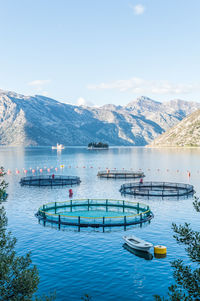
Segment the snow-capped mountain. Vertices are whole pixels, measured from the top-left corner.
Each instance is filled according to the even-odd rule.
[[[189,114],[200,108],[200,103],[181,101],[183,100],[173,100],[169,102],[162,103],[146,97],[140,97],[125,106],[105,105],[101,107],[76,106],[59,102],[53,99],[39,95],[33,96],[26,96],[12,92],[0,90],[0,145],[53,145],[58,142],[67,145],[86,145],[92,141],[100,141],[109,143],[111,145],[145,145],[149,143],[166,130],[173,126]]]

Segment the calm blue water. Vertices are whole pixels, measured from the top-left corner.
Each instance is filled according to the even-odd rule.
[[[178,200],[168,200],[154,199],[141,201],[149,205],[156,217],[142,228],[138,226],[128,230],[125,234],[133,234],[155,244],[163,244],[167,246],[168,253],[166,258],[146,260],[131,253],[123,247],[122,237],[125,233],[123,229],[108,230],[104,233],[100,230],[93,230],[85,229],[79,232],[74,228],[66,228],[60,231],[52,227],[43,227],[34,216],[38,208],[44,203],[67,200],[69,199],[67,188],[42,188],[20,187],[19,182],[23,169],[66,166],[57,173],[81,176],[82,184],[73,187],[73,198],[102,198],[125,199],[120,194],[119,189],[124,180],[113,180],[99,179],[96,175],[99,169],[109,168],[142,169],[146,175],[145,180],[174,181],[194,184],[198,195],[200,191],[199,183],[200,163],[200,150],[194,149],[165,149],[161,150],[140,148],[112,148],[107,151],[88,151],[83,148],[69,148],[59,153],[48,148],[0,148],[0,163],[7,169],[11,170],[13,174],[6,176],[9,183],[9,197],[5,205],[9,222],[8,227],[18,239],[17,246],[18,253],[23,254],[31,250],[33,263],[37,265],[40,273],[40,282],[38,294],[56,290],[58,300],[79,300],[86,293],[92,296],[92,300],[152,300],[154,294],[161,294],[166,296],[167,288],[173,279],[170,261],[178,257],[187,261],[184,248],[177,245],[172,236],[171,223],[191,222],[194,229],[199,229],[199,215],[193,210],[192,199]],[[126,200],[139,200],[130,197],[125,197]],[[187,170],[191,171],[191,176],[189,180]],[[20,175],[15,173],[16,168],[20,171]]]
[[[103,215],[105,217],[117,217],[125,215],[131,215],[131,213],[127,214],[127,212],[124,212],[124,213],[120,211],[121,212],[114,212],[110,211],[108,212],[101,210],[94,211],[96,210],[92,211],[80,211],[59,213],[61,215],[66,215],[67,213],[67,216],[74,216],[79,217],[77,216],[88,217],[101,217],[102,219]],[[135,214],[137,214],[137,211],[135,211]],[[52,211],[53,213],[55,212],[53,211]]]

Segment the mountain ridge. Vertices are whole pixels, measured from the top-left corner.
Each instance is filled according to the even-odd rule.
[[[200,103],[181,101],[183,100],[173,100],[169,102],[162,103],[151,99],[145,96],[139,97],[124,106],[117,106],[112,104],[108,104],[100,107],[81,106],[63,103],[51,98],[42,95],[28,96],[9,91],[0,90],[0,145],[22,145],[26,146],[33,145],[52,145],[58,142],[67,145],[86,145],[92,141],[100,141],[114,145],[139,145],[143,146],[149,144],[159,135],[173,126],[189,114],[200,108]]]

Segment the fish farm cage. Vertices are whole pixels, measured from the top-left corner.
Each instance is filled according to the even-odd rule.
[[[187,197],[194,194],[194,189],[193,185],[180,183],[162,182],[145,182],[141,183],[137,182],[138,183],[131,183],[123,184],[120,189],[120,192],[125,195],[126,194],[137,196],[158,197],[176,197],[178,198],[182,196],[187,196]]]
[[[97,175],[97,176],[101,178],[105,178],[110,179],[108,178],[117,179],[128,179],[132,178],[136,179],[137,178],[141,178],[145,177],[144,173],[140,171],[136,171],[118,170],[108,170],[110,169],[103,171],[99,171]]]
[[[76,176],[55,175],[54,175],[42,175],[38,176],[28,176],[21,178],[20,183],[23,187],[23,185],[32,186],[52,186],[50,187],[56,186],[60,186],[71,185],[80,184],[80,178]]]
[[[124,227],[125,230],[127,226],[141,224],[151,220],[154,216],[150,209],[148,205],[143,204],[129,201],[108,199],[80,199],[78,200],[71,200],[63,202],[55,202],[46,204],[40,207],[36,215],[40,222],[42,219],[44,223],[48,222],[53,224],[57,224],[60,229],[61,225],[73,226],[82,227],[90,227],[97,228],[102,227],[104,232],[104,227]]]

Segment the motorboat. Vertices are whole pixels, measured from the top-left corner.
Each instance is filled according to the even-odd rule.
[[[52,150],[53,149],[61,150],[65,148],[64,145],[56,143],[58,144],[56,146],[52,146]]]
[[[153,248],[153,244],[152,244],[141,239],[133,235],[131,236],[123,236],[123,238],[127,245],[132,248],[140,251],[147,252],[149,251],[152,246]]]

